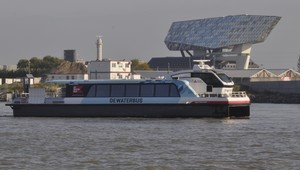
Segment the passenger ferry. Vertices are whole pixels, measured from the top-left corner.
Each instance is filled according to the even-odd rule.
[[[14,116],[19,117],[115,117],[155,117],[159,118],[166,117],[216,117],[220,118],[227,117],[250,117],[250,100],[245,92],[234,92],[233,89],[234,84],[232,80],[223,73],[217,72],[212,69],[201,60],[192,70],[181,71],[173,73],[164,79],[156,80],[69,80],[51,81],[51,83],[56,83],[64,86],[61,91],[61,95],[53,97],[47,96],[45,89],[39,88],[29,88],[29,96],[14,98],[11,103],[7,103],[6,106],[10,106],[13,110]]]

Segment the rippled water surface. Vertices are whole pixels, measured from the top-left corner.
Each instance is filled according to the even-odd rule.
[[[0,169],[299,169],[300,165],[300,105],[272,104],[251,104],[251,119],[182,119],[178,118],[174,119],[118,118],[18,118],[12,117],[12,110],[0,103]]]

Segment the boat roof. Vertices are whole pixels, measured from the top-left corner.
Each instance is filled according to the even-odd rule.
[[[217,72],[216,70],[212,69],[204,69],[202,70],[184,70],[173,72],[168,75],[172,76],[181,74],[192,73],[209,73],[207,72],[216,73],[224,73],[222,72]]]
[[[68,84],[72,85],[81,84],[128,84],[145,83],[171,83],[177,81],[181,81],[179,80],[146,80],[142,79],[138,80],[129,80],[125,79],[119,80],[101,79],[98,80],[94,79],[96,80],[55,80],[47,81],[47,83],[62,84]]]

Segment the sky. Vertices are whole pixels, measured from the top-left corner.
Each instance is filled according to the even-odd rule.
[[[0,0],[0,65],[7,65],[16,64],[21,59],[29,59],[33,57],[42,58],[47,55],[63,58],[63,51],[67,49],[75,49],[78,55],[86,61],[96,60],[96,37],[99,35],[103,36],[103,57],[115,60],[124,59],[128,60],[137,59],[148,62],[153,57],[180,56],[180,52],[169,51],[164,43],[164,41],[172,22],[195,19],[199,19],[241,14],[278,16],[282,17],[265,42],[260,43],[253,45],[250,58],[260,65],[266,68],[278,68],[282,69],[289,68],[297,69],[297,64],[300,51],[300,0],[294,0],[183,0],[83,0],[53,0],[49,1],[43,0]]]

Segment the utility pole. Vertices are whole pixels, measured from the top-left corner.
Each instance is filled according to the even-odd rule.
[[[31,71],[30,64],[30,60],[28,60],[28,62],[29,72],[27,73],[31,74],[31,72],[30,69]]]
[[[299,56],[297,65],[298,71],[299,73],[300,71],[300,54]]]

